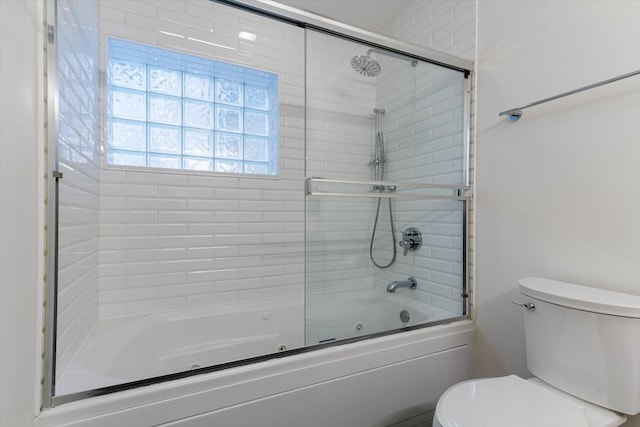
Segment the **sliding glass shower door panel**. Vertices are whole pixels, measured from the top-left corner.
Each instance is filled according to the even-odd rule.
[[[306,343],[313,344],[350,338],[459,317],[464,314],[466,205],[468,199],[466,150],[464,132],[465,75],[461,72],[436,65],[415,58],[312,30],[307,30],[306,249]]]

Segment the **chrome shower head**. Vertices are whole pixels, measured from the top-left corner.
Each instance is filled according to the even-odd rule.
[[[375,77],[380,73],[381,69],[379,63],[370,57],[368,53],[365,55],[360,55],[354,56],[351,60],[351,65],[354,70],[360,74],[369,77]]]
[[[409,56],[403,55],[403,54],[376,48],[370,48],[365,55],[360,55],[354,56],[351,60],[351,65],[354,70],[360,74],[369,77],[376,77],[381,71],[381,65],[369,55],[373,52],[401,59],[410,62],[412,67],[416,67],[418,63],[418,60]]]

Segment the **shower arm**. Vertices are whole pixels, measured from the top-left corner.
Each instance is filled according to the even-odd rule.
[[[412,67],[416,67],[418,63],[418,60],[414,58],[409,57],[405,55],[397,53],[391,51],[383,50],[375,48],[369,48],[371,49],[367,50],[366,55],[368,56],[373,52],[389,56],[408,61],[410,62]]]

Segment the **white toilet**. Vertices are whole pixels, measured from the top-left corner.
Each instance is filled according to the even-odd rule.
[[[528,369],[536,378],[525,380],[514,375],[504,377],[471,380],[457,384],[447,390],[439,399],[433,423],[434,427],[612,427],[621,425],[626,419],[622,414],[634,415],[640,412],[640,296],[619,293],[540,278],[533,277],[520,280],[520,289],[524,297],[526,351]]]

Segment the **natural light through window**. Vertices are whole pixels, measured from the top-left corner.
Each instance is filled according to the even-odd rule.
[[[259,175],[278,175],[278,78],[275,74],[240,66],[118,40],[108,39],[105,158],[107,165],[175,169]]]

